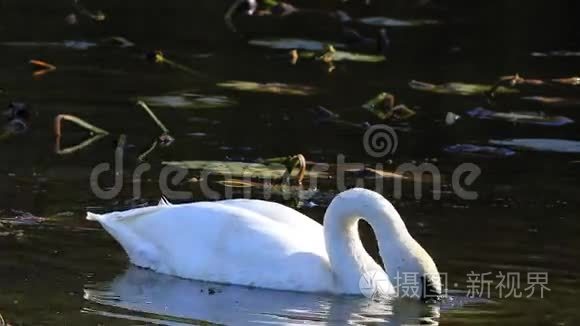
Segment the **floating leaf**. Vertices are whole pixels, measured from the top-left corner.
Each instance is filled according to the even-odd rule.
[[[580,106],[580,98],[569,98],[557,97],[535,96],[530,96],[526,97],[521,97],[522,100],[540,103],[547,106],[554,107],[569,107]]]
[[[9,216],[5,216],[4,212],[0,212],[0,225],[7,225],[11,226],[18,225],[18,226],[23,225],[36,225],[44,222],[48,220],[47,218],[43,217],[39,217],[27,212],[15,210],[10,210]]]
[[[506,148],[491,146],[483,146],[471,144],[458,144],[452,145],[444,148],[444,152],[455,153],[474,154],[486,156],[511,156],[516,154],[513,150]]]
[[[289,50],[298,49],[314,51],[324,51],[327,44],[331,44],[336,48],[345,48],[345,44],[320,41],[306,39],[288,38],[271,38],[269,39],[260,39],[250,40],[248,43],[252,45],[266,47],[274,49],[280,49]]]
[[[580,141],[567,140],[563,139],[527,138],[523,138],[519,139],[495,140],[490,140],[489,143],[494,145],[507,146],[516,149],[547,152],[572,153],[580,153]]]
[[[561,50],[563,51],[559,51],[539,52],[533,52],[532,51],[531,56],[540,57],[580,57],[580,52],[578,51],[569,51]]]
[[[98,45],[97,43],[79,40],[66,40],[62,42],[17,42],[19,41],[13,42],[6,42],[0,43],[0,45],[4,46],[13,47],[62,47],[77,50],[86,50],[90,48],[95,47]]]
[[[498,112],[492,111],[479,107],[465,113],[474,118],[485,119],[509,121],[510,122],[526,124],[534,124],[548,126],[561,126],[575,122],[572,119],[561,116],[545,116],[544,114],[533,112]]]
[[[225,96],[196,94],[197,93],[171,93],[171,94],[156,96],[150,96],[140,97],[140,100],[144,101],[154,107],[166,107],[186,109],[202,109],[221,108],[233,106],[237,104],[237,102]]]
[[[385,57],[382,55],[363,54],[359,53],[350,52],[338,50],[334,52],[333,51],[331,61],[351,61],[360,62],[375,63],[385,61]]]
[[[243,91],[266,93],[270,93],[283,95],[287,95],[306,96],[311,95],[315,93],[315,89],[313,87],[301,85],[278,83],[260,83],[248,81],[229,81],[218,83],[217,86],[225,88]]]
[[[238,162],[230,161],[166,161],[161,164],[178,167],[185,169],[203,171],[210,174],[216,174],[229,177],[252,178],[277,179],[282,179],[286,174],[287,169],[286,165],[278,163],[267,164],[259,163]],[[299,175],[299,171],[293,171],[292,176]]]
[[[415,115],[415,111],[410,109],[405,105],[401,104],[394,106],[395,99],[393,95],[385,92],[379,94],[362,105],[362,109],[363,108],[372,113],[380,119],[385,120],[389,119],[398,120],[404,120],[409,118]]]
[[[412,19],[408,20],[386,17],[367,17],[358,19],[362,23],[375,26],[390,27],[414,27],[428,25],[434,25],[442,23],[436,20],[422,19]]]
[[[382,55],[366,54],[344,51],[339,50],[335,50],[331,45],[326,45],[326,52],[323,53],[310,51],[297,51],[299,52],[291,51],[291,62],[294,63],[300,58],[305,59],[316,59],[321,60],[327,63],[335,62],[340,61],[351,61],[358,62],[375,63],[385,61],[385,57]]]
[[[318,193],[318,189],[314,188],[305,188],[300,185],[291,185],[284,183],[280,184],[276,184],[261,182],[254,182],[246,180],[236,179],[217,180],[215,183],[228,188],[241,190],[252,189],[252,193],[256,192],[270,195],[288,197],[302,200],[306,199],[310,199]]]
[[[492,90],[494,86],[481,84],[471,84],[456,82],[451,82],[438,85],[419,81],[412,80],[409,84],[412,89],[423,91],[441,94],[462,95],[466,96],[473,95],[482,95]],[[495,93],[518,93],[519,90],[500,86],[495,91]]]

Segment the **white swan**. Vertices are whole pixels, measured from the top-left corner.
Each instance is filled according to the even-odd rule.
[[[325,292],[334,294],[408,296],[414,297],[441,294],[441,284],[437,268],[431,257],[409,234],[402,219],[390,202],[374,191],[357,188],[345,191],[334,198],[326,212],[323,226],[299,212],[280,204],[265,201],[241,199],[173,205],[163,200],[156,206],[98,215],[89,212],[86,219],[98,221],[124,248],[133,264],[159,272],[184,278],[273,289],[306,292]],[[363,219],[371,225],[378,240],[380,252],[386,271],[381,268],[363,248],[357,229],[359,219]]]

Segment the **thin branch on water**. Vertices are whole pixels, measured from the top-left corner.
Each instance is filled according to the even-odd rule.
[[[163,132],[165,134],[169,134],[169,130],[159,119],[148,106],[145,102],[141,101],[138,101],[137,104],[138,105],[144,109],[150,116],[153,120],[160,128]]]
[[[159,50],[148,52],[147,56],[149,59],[158,64],[166,64],[176,69],[180,70],[189,74],[196,77],[206,77],[205,75],[185,65],[176,62],[170,59],[166,58],[163,52]]]
[[[56,70],[56,66],[53,65],[43,61],[37,60],[29,60],[29,63],[33,65],[37,68],[37,70],[33,72],[33,77],[38,77],[50,72]]]
[[[60,145],[60,141],[61,137],[57,136],[56,140],[55,149],[56,154],[61,155],[65,155],[74,153],[87,147],[101,139],[107,135],[104,134],[96,134],[96,135],[88,139],[77,145],[72,146],[62,149],[61,149]]]
[[[95,134],[102,135],[109,135],[108,131],[95,126],[84,120],[78,117],[72,115],[64,114],[60,114],[55,118],[54,127],[55,133],[58,138],[62,135],[61,126],[62,125],[61,121],[64,120],[72,122],[83,128],[88,130]]]
[[[141,162],[145,161],[145,159],[149,154],[155,150],[158,144],[158,142],[156,139],[148,149],[138,156],[138,160]]]
[[[224,16],[224,20],[226,25],[232,32],[236,33],[237,29],[234,24],[232,19],[235,12],[246,0],[237,0],[229,7]]]

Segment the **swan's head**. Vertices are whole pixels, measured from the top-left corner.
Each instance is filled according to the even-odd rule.
[[[338,195],[328,208],[325,218],[325,228],[328,235],[328,239],[332,239],[332,233],[347,235],[347,243],[359,243],[357,221],[362,218],[372,227],[378,242],[380,254],[388,277],[398,296],[419,299],[438,299],[442,293],[441,276],[432,258],[422,246],[410,235],[403,220],[391,203],[381,195],[375,192],[360,188],[354,188],[346,191]],[[364,250],[361,244],[355,246],[360,250]],[[326,247],[331,248],[331,240]]]
[[[409,245],[407,259],[403,258],[398,270],[398,276],[394,275],[396,279],[393,284],[397,287],[398,293],[401,297],[419,298],[426,301],[439,300],[442,295],[442,287],[441,276],[431,256],[413,239],[414,244]]]
[[[379,244],[380,254],[390,279],[397,292],[398,296],[426,300],[439,300],[442,294],[442,287],[441,276],[433,259],[428,253],[410,234],[403,220],[396,210],[388,200],[380,196],[380,210],[378,217],[384,221],[383,225],[388,225],[380,231],[375,230]]]

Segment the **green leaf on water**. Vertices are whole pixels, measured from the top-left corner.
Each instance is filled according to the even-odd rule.
[[[393,95],[389,93],[383,92],[377,95],[362,105],[362,108],[372,113],[380,119],[383,120],[393,119],[394,120],[404,120],[409,118],[415,115],[417,113],[415,111],[410,109],[404,104],[394,105],[395,99]]]
[[[388,27],[415,27],[427,25],[434,25],[441,24],[441,22],[436,20],[424,19],[413,19],[409,20],[401,19],[386,17],[366,17],[358,19],[362,23],[375,26]]]
[[[493,85],[477,84],[472,84],[457,82],[450,82],[438,85],[414,80],[408,83],[412,89],[434,93],[442,94],[459,95],[467,96],[474,95],[482,95],[493,89]],[[520,92],[516,89],[500,86],[495,91],[495,93],[502,93],[504,94],[516,93]]]
[[[382,55],[365,54],[336,50],[332,55],[332,61],[351,61],[360,62],[375,63],[385,61],[385,57]]]
[[[190,170],[201,171],[211,174],[216,174],[229,177],[248,178],[281,179],[286,175],[287,165],[280,163],[273,163],[269,164],[261,163],[256,163],[229,161],[165,161],[162,164]],[[290,175],[294,177],[299,175],[300,171],[298,169],[294,169]],[[306,172],[307,175],[316,175],[316,172]]]
[[[236,101],[225,96],[217,95],[206,95],[186,92],[184,93],[170,93],[165,95],[153,96],[144,96],[137,99],[141,100],[154,107],[167,107],[183,109],[208,109],[230,107],[236,105]]]
[[[218,83],[217,86],[219,87],[242,91],[252,92],[267,93],[277,94],[281,95],[285,95],[306,96],[311,95],[315,93],[315,88],[309,86],[292,84],[276,83],[260,83],[248,81],[242,81],[234,80]]]
[[[325,50],[327,44],[332,44],[336,48],[343,48],[346,46],[344,44],[321,41],[312,40],[308,39],[288,38],[269,38],[267,39],[258,39],[250,40],[248,43],[252,45],[266,47],[274,49],[278,49],[287,50],[297,49],[315,51],[321,51]]]

